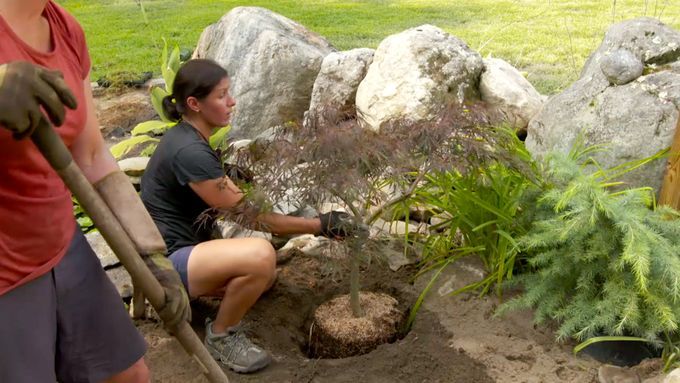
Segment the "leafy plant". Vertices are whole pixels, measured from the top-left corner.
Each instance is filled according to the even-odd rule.
[[[110,151],[114,157],[114,158],[119,159],[123,156],[131,151],[135,147],[141,144],[146,143],[156,143],[160,141],[159,139],[145,135],[135,136],[128,139],[122,141],[114,145],[110,149]]]
[[[519,252],[515,239],[526,232],[526,223],[519,219],[526,197],[538,189],[540,182],[539,172],[522,142],[518,140],[514,132],[500,127],[494,132],[502,138],[494,140],[502,145],[508,156],[473,169],[467,173],[452,171],[433,172],[426,175],[425,180],[414,192],[411,203],[428,207],[436,217],[447,217],[443,221],[430,226],[430,235],[426,237],[419,275],[434,269],[440,269],[463,257],[472,255],[479,256],[489,273],[487,277],[450,293],[454,295],[465,291],[478,290],[485,295],[494,285],[501,296],[503,280],[512,278]]]
[[[532,215],[533,223],[528,233],[519,239],[519,245],[526,254],[531,271],[515,278],[515,283],[523,287],[524,292],[502,306],[501,311],[520,308],[535,308],[535,321],[556,320],[559,324],[558,339],[574,338],[581,341],[601,335],[641,337],[657,343],[660,334],[677,332],[680,309],[680,260],[677,255],[680,248],[680,213],[670,208],[656,206],[652,188],[620,189],[624,185],[614,180],[619,176],[663,156],[665,151],[644,160],[630,162],[604,171],[588,156],[602,147],[585,148],[578,144],[569,155],[554,153],[546,158],[546,181],[548,185],[536,201],[536,209]]]
[[[74,197],[72,197],[73,209],[73,213],[75,218],[83,233],[87,233],[95,229],[94,225],[90,217],[85,213],[80,204]]]

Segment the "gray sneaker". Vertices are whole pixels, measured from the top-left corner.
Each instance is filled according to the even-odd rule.
[[[218,361],[228,368],[240,373],[247,373],[256,371],[265,367],[271,362],[271,358],[268,353],[251,342],[245,335],[240,327],[225,334],[216,335],[212,333],[212,320],[206,319],[206,334],[204,344],[214,359]]]

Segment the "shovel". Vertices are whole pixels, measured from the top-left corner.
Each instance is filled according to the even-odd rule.
[[[164,290],[158,281],[153,275],[141,258],[128,235],[122,227],[109,208],[85,177],[80,169],[73,160],[71,155],[66,146],[47,121],[43,118],[42,122],[31,136],[32,140],[47,160],[76,198],[131,276],[134,286],[139,287],[155,309],[161,307],[165,302]],[[187,353],[196,360],[206,376],[211,383],[228,383],[228,379],[223,371],[209,353],[189,324],[184,320],[174,328],[170,329]]]

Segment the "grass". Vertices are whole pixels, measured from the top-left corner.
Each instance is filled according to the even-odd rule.
[[[601,42],[610,23],[645,15],[658,18],[676,29],[680,29],[680,2],[673,0],[473,0],[460,1],[440,0],[343,0],[261,0],[247,2],[247,5],[265,7],[292,19],[327,38],[335,47],[342,50],[360,47],[376,48],[384,37],[424,23],[436,25],[465,41],[484,56],[500,57],[524,71],[528,79],[543,93],[552,94],[564,88],[576,79],[587,57]],[[244,1],[217,0],[143,0],[147,24],[137,0],[56,0],[80,20],[87,34],[93,61],[93,79],[122,72],[158,71],[163,37],[185,49],[193,49],[202,30],[235,6],[246,5]]]

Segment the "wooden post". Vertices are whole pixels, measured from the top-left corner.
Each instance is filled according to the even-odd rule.
[[[670,152],[668,162],[659,197],[659,205],[666,205],[680,211],[680,110],[678,120],[676,126],[675,133]]]

